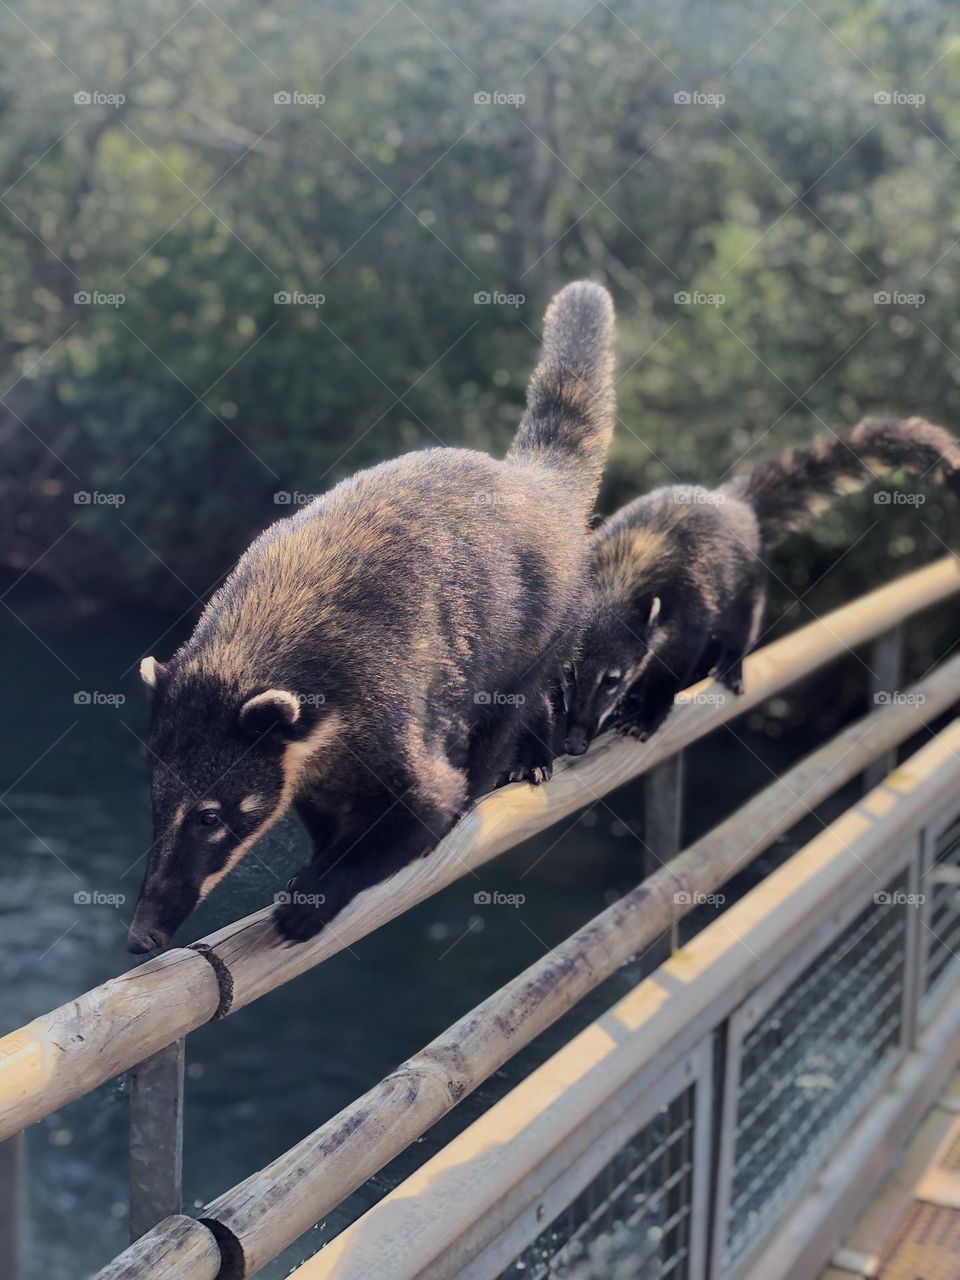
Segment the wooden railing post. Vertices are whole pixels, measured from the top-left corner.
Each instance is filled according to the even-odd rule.
[[[130,1073],[130,1240],[137,1240],[164,1218],[179,1214],[182,1206],[183,1103],[185,1040],[181,1038],[138,1064]]]
[[[648,878],[679,853],[681,847],[684,786],[684,751],[679,752],[654,768],[646,775],[644,786],[645,808],[643,870],[644,879]],[[675,922],[647,951],[644,958],[644,972],[650,972],[666,960],[677,947],[678,927]]]
[[[26,1208],[26,1147],[25,1134],[20,1132],[0,1143],[0,1275],[11,1280],[20,1280],[23,1262],[22,1254]]]
[[[870,710],[898,694],[903,676],[903,658],[905,633],[903,625],[898,625],[876,639],[870,646],[867,665],[870,669]],[[865,792],[872,790],[896,767],[898,750],[894,748],[872,763],[864,773],[863,787]]]

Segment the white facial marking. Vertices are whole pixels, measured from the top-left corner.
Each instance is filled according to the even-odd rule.
[[[266,802],[267,797],[259,793],[252,793],[244,798],[240,803],[239,808],[241,812],[246,813],[253,812],[262,807]]]
[[[157,680],[157,667],[156,658],[149,656],[142,659],[139,667],[141,678],[146,685],[151,688],[155,688]]]
[[[661,609],[661,598],[658,596],[653,599],[647,625],[653,625],[659,616]]]
[[[269,830],[288,808],[296,792],[296,787],[305,766],[312,756],[333,740],[342,727],[342,716],[336,712],[329,712],[306,738],[288,745],[282,763],[284,781],[278,801],[273,809],[253,832],[243,840],[238,845],[229,855],[224,866],[206,878],[200,886],[199,900],[203,901],[212,890],[237,864],[254,844]]]

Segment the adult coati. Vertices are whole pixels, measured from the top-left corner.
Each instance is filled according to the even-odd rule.
[[[414,453],[361,472],[258,536],[205,608],[190,639],[165,663],[145,658],[140,671],[153,692],[149,742],[155,839],[127,941],[137,954],[167,943],[181,922],[292,804],[310,833],[314,859],[293,878],[276,912],[276,928],[291,942],[317,934],[351,898],[432,849],[470,803],[511,767],[528,726],[543,736],[544,690],[561,660],[572,656],[581,628],[589,569],[588,524],[613,428],[613,307],[605,289],[583,281],[563,288],[547,310],[541,359],[530,383],[525,414],[505,461],[463,449],[441,448]]]
[[[757,640],[766,594],[760,554],[765,547],[839,495],[864,487],[876,472],[903,469],[921,477],[935,470],[960,497],[960,446],[947,431],[920,418],[863,421],[844,437],[828,435],[770,458],[716,490],[681,485],[661,488],[626,505],[595,530],[592,540],[592,575],[589,614],[578,659],[566,672],[567,727],[565,752],[583,754],[592,739],[607,722],[645,739],[663,723],[680,689],[712,672],[735,693],[742,691],[742,659]]]

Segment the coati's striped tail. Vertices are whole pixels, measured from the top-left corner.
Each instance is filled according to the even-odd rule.
[[[960,498],[960,444],[947,430],[918,417],[907,419],[865,419],[844,436],[822,435],[809,445],[792,448],[766,460],[725,486],[727,492],[746,502],[755,510],[765,542],[803,524],[808,518],[838,496],[863,488],[881,474],[901,469],[919,478],[929,475],[944,480],[953,493]]]
[[[534,463],[560,469],[569,475],[571,486],[582,502],[585,514],[589,514],[596,499],[604,463],[612,434],[614,416],[613,359],[612,344],[615,315],[609,293],[600,286],[584,280],[564,287],[551,301],[545,316],[542,356],[528,387],[527,406],[507,461]]]

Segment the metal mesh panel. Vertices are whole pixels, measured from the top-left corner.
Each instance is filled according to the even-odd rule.
[[[743,1040],[739,1082],[734,1163],[724,1262],[728,1267],[768,1231],[797,1188],[809,1176],[835,1138],[867,1100],[899,1049],[906,933],[905,906],[887,901],[869,905],[798,977]],[[903,888],[899,882],[888,890],[887,899]]]
[[[938,837],[934,851],[934,861],[925,878],[930,904],[928,922],[929,934],[927,940],[929,945],[925,977],[925,990],[930,993],[960,954],[960,816]]]
[[[555,1280],[686,1280],[688,1272],[695,1086],[691,1086],[654,1116],[547,1229],[505,1271],[501,1280]]]

